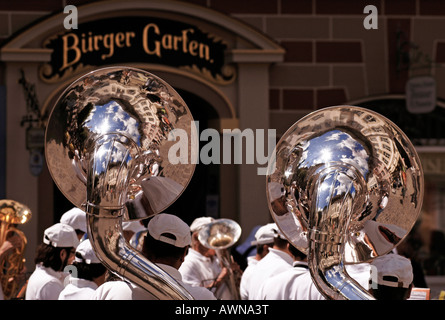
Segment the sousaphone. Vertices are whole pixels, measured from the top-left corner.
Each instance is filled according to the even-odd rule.
[[[177,142],[177,132],[190,138],[187,147],[189,151],[193,119],[186,104],[176,91],[165,81],[146,71],[128,67],[110,67],[96,70],[81,77],[68,86],[56,103],[50,116],[46,130],[45,149],[48,166],[53,179],[66,198],[87,213],[88,235],[99,258],[107,268],[145,289],[160,299],[192,299],[191,295],[171,276],[142,256],[127,243],[122,234],[121,220],[139,220],[162,212],[179,197],[190,181],[195,168],[188,153],[184,161],[177,163],[178,156],[169,150]]]
[[[393,123],[383,116],[370,110],[352,106],[337,106],[318,110],[304,117],[289,128],[279,141],[271,159],[267,176],[267,194],[270,211],[274,220],[289,241],[302,251],[308,253],[308,264],[313,279],[320,292],[328,299],[374,299],[371,295],[346,273],[345,265],[371,261],[378,256],[386,254],[399,244],[411,230],[419,215],[423,201],[424,185],[422,166],[416,150],[406,135]],[[297,245],[302,232],[308,238],[308,248]]]

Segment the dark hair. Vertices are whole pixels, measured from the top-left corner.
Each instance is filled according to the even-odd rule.
[[[306,254],[302,252],[291,244],[289,246],[289,250],[293,256],[302,259],[300,260],[304,260],[305,259],[307,255]]]
[[[83,236],[85,233],[85,232],[79,229],[75,229],[76,235],[79,236],[79,235]]]
[[[77,272],[77,278],[79,278],[92,281],[96,278],[97,278],[103,275],[107,270],[107,268],[101,263],[94,263],[88,264],[81,262],[74,261],[73,264],[76,268]],[[76,253],[76,256],[78,256],[78,253]]]
[[[54,247],[50,245],[44,244],[46,243],[41,243],[37,249],[35,260],[34,261],[36,265],[42,263],[44,267],[49,267],[56,271],[62,271],[65,266],[66,266],[69,255],[72,248],[62,247]],[[60,253],[65,250],[67,254],[67,258],[63,262],[60,257]]]
[[[287,245],[289,242],[286,240],[281,238],[281,237],[278,236],[274,238],[274,246],[275,246],[281,249],[285,249]]]
[[[394,287],[378,284],[377,288],[375,289],[371,288],[373,289],[370,290],[373,296],[378,300],[405,300],[409,298],[411,290],[411,287],[407,288],[399,287]]]
[[[161,259],[169,258],[177,259],[181,258],[184,253],[188,248],[188,246],[182,248],[154,239],[147,231],[143,244],[143,252],[146,256],[150,260],[154,258]],[[174,235],[169,233],[163,233],[162,235],[169,238],[176,239]]]
[[[273,243],[270,243],[266,244],[257,244],[256,246],[256,250],[258,254],[262,255],[264,253],[265,249],[265,247],[263,246],[267,245],[267,247],[272,247]]]

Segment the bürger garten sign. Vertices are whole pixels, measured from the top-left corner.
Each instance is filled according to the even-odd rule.
[[[146,17],[134,17],[130,16],[97,20],[80,24],[77,29],[68,30],[52,36],[44,41],[44,47],[53,50],[50,62],[43,65],[39,73],[43,81],[56,82],[75,72],[80,71],[88,67],[123,63],[127,62],[136,63],[161,64],[176,67],[183,67],[198,73],[220,83],[232,81],[235,76],[234,69],[225,66],[224,55],[227,47],[222,40],[202,31],[195,26],[174,20]]]

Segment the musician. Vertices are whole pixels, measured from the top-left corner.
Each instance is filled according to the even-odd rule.
[[[247,300],[247,294],[246,289],[250,284],[250,276],[253,271],[255,265],[263,258],[267,255],[269,251],[269,247],[273,247],[275,233],[274,231],[277,227],[275,223],[269,223],[259,228],[255,234],[255,240],[251,242],[251,246],[256,246],[256,255],[248,257],[248,265],[244,271],[241,278],[240,287],[240,294],[242,300]]]
[[[67,285],[62,291],[59,296],[59,300],[90,300],[97,288],[105,282],[106,268],[97,257],[95,252],[91,245],[90,240],[86,239],[79,244],[76,250],[73,266],[75,268],[75,272],[73,271],[69,277]]]
[[[308,266],[307,259],[307,255],[296,248],[293,245],[289,244],[289,250],[293,257],[294,258],[293,267],[287,270],[269,278],[265,281],[262,292],[262,299],[269,300],[325,300],[324,296],[320,293],[312,280]]]
[[[43,242],[38,248],[35,260],[36,268],[29,279],[25,299],[28,300],[57,300],[64,287],[64,280],[67,275],[63,270],[68,265],[74,261],[75,250],[79,243],[79,240],[74,228],[66,224],[58,223],[44,230]]]
[[[255,266],[250,276],[250,282],[249,286],[245,288],[246,295],[246,299],[251,300],[257,300],[262,299],[262,288],[265,280],[279,273],[292,268],[293,257],[289,249],[290,244],[278,228],[273,228],[274,234],[275,234],[273,247],[269,248],[269,253],[261,260]]]
[[[149,260],[154,263],[183,285],[186,290],[197,300],[216,300],[215,296],[208,290],[200,287],[194,287],[183,282],[181,275],[178,270],[184,260],[184,258],[191,243],[190,227],[179,218],[173,215],[165,213],[161,213],[150,219],[147,228],[147,233],[143,242],[143,247],[142,254]],[[130,282],[119,280],[106,282],[98,288],[92,298],[94,300],[156,300],[156,297],[142,288]]]
[[[205,287],[213,292],[218,300],[230,300],[234,299],[229,287],[226,282],[228,279],[230,274],[228,269],[222,266],[216,255],[216,251],[214,249],[210,249],[201,244],[198,238],[199,231],[206,225],[215,220],[210,217],[201,217],[194,220],[190,227],[192,244],[184,261],[179,270],[185,282],[193,286]],[[232,270],[241,274],[240,266],[234,261],[231,265]]]
[[[389,253],[375,258],[371,263],[377,271],[377,287],[371,285],[369,291],[378,300],[405,300],[410,297],[413,284],[413,271],[411,263],[409,259],[394,253]],[[372,273],[369,277],[373,280]]]
[[[68,224],[69,225],[74,228],[78,237],[79,241],[86,238],[85,237],[87,232],[86,213],[82,210],[76,207],[74,207],[63,214],[60,219],[60,223]]]

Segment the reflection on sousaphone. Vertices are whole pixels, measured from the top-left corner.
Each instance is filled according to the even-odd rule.
[[[46,129],[45,148],[48,167],[53,179],[66,198],[87,213],[88,234],[92,245],[101,261],[109,269],[153,294],[160,299],[192,299],[191,295],[170,275],[141,255],[124,240],[122,229],[122,220],[140,220],[160,213],[179,197],[188,184],[194,171],[195,166],[190,159],[186,164],[172,164],[168,158],[168,150],[176,142],[168,138],[174,129],[181,129],[190,136],[193,119],[184,101],[174,89],[163,80],[143,70],[127,67],[110,67],[93,71],[74,81],[62,94],[54,106]]]
[[[378,256],[383,255],[392,250],[408,232],[404,229],[396,225],[385,224],[376,222],[372,220],[369,220],[364,223],[363,229],[358,232],[351,234],[349,238],[350,239],[345,248],[345,261],[362,261],[367,259],[370,257],[374,258]]]
[[[370,110],[352,106],[338,106],[321,109],[304,117],[291,126],[277,144],[270,163],[276,163],[275,167],[269,166],[267,177],[267,194],[271,215],[287,239],[295,245],[295,230],[307,230],[308,248],[308,262],[314,282],[327,299],[374,299],[343,270],[346,264],[366,262],[393,249],[408,234],[418,217],[423,199],[423,173],[416,150],[404,133],[393,123],[384,117]]]

